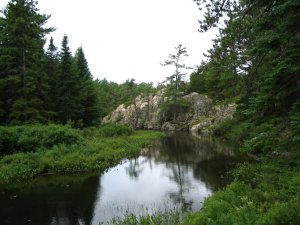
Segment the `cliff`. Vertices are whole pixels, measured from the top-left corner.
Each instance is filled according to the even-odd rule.
[[[127,107],[123,104],[119,106],[112,112],[104,118],[102,122],[105,123],[109,122],[128,125],[134,128],[141,129],[169,130],[189,130],[196,133],[209,134],[211,131],[211,127],[223,121],[228,118],[232,118],[233,115],[236,109],[236,104],[230,104],[226,105],[214,106],[211,99],[207,96],[196,93],[192,93],[183,97],[189,104],[188,108],[185,111],[178,114],[175,120],[171,119],[166,120],[161,111],[161,104],[167,100],[163,95],[163,91],[159,91],[156,95],[144,96],[146,97],[138,96],[132,104]]]

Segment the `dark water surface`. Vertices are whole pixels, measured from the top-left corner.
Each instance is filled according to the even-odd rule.
[[[158,211],[173,210],[199,210],[202,206],[204,199],[228,183],[226,172],[235,165],[238,160],[234,153],[233,148],[218,141],[202,137],[197,137],[184,133],[169,134],[168,137],[143,150],[140,157],[133,159],[125,160],[119,165],[100,175],[45,176],[35,180],[29,184],[25,184],[21,187],[10,189],[1,186],[0,193],[0,224],[7,225],[24,225],[28,224],[37,225],[95,225],[109,220],[115,216],[121,216],[127,213],[133,213],[141,215]]]

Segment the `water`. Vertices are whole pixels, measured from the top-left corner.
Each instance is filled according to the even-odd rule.
[[[125,160],[117,166],[100,175],[98,174],[63,176],[46,176],[35,180],[29,184],[24,184],[21,188],[0,188],[0,212],[1,224],[18,225],[22,224],[43,225],[91,225],[95,225],[109,220],[115,216],[122,216],[127,213],[133,213],[140,215],[162,211],[179,210],[192,211],[201,209],[204,199],[220,188],[224,187],[228,183],[227,172],[238,160],[231,147],[210,138],[196,137],[183,133],[173,134],[149,147],[142,150],[142,154],[139,158]]]

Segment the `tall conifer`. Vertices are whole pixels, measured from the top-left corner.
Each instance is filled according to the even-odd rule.
[[[83,47],[81,47],[77,49],[75,56],[76,67],[79,78],[78,82],[80,82],[80,100],[82,108],[81,112],[78,119],[82,121],[83,125],[87,126],[92,125],[99,119],[99,113],[96,90],[95,89],[95,85],[93,81],[92,75],[89,69],[87,60],[86,60],[84,52],[82,48]]]
[[[78,115],[80,115],[82,111],[82,107],[80,99],[80,86],[79,77],[76,71],[73,58],[70,49],[68,45],[68,39],[67,35],[64,35],[62,45],[61,51],[59,55],[60,61],[60,65],[58,78],[59,82],[58,89],[58,101],[57,105],[59,118],[60,122],[65,123],[69,121],[74,121],[78,120]]]
[[[0,100],[2,123],[20,123],[45,120],[46,116],[44,107],[45,93],[43,85],[48,85],[45,81],[46,76],[42,69],[43,47],[45,43],[45,35],[52,31],[52,28],[43,28],[49,17],[49,16],[38,13],[37,2],[32,0],[13,0],[8,3],[5,9],[1,11],[0,22],[0,96]]]

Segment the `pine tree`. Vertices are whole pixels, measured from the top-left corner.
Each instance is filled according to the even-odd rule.
[[[168,100],[164,106],[163,106],[168,115],[169,113],[167,112],[171,111],[173,115],[173,120],[175,120],[177,116],[178,111],[183,107],[185,106],[185,102],[183,102],[179,100],[179,96],[181,95],[182,91],[185,91],[185,85],[186,87],[183,77],[187,74],[182,72],[182,69],[191,69],[191,68],[182,63],[183,57],[187,57],[188,56],[186,48],[179,44],[176,48],[175,46],[176,53],[174,54],[170,54],[163,64],[160,65],[165,66],[170,66],[168,65],[175,67],[174,73],[166,79],[167,87],[165,95],[168,97]]]
[[[64,35],[62,43],[62,47],[59,56],[60,61],[60,65],[58,77],[59,82],[58,89],[58,95],[57,104],[59,121],[65,124],[70,121],[77,121],[79,116],[82,112],[82,107],[80,99],[80,86],[79,77],[76,71],[75,63],[68,45],[68,39],[67,35]]]
[[[1,12],[0,23],[0,71],[1,75],[0,80],[0,100],[2,123],[21,123],[35,121],[44,121],[46,118],[46,113],[44,107],[45,93],[43,85],[47,85],[45,81],[46,76],[42,69],[43,47],[45,43],[44,36],[53,30],[52,28],[43,28],[49,17],[38,13],[37,2],[32,0],[15,0],[8,3],[5,9]]]
[[[81,120],[84,126],[90,126],[94,124],[99,120],[99,111],[96,92],[95,87],[95,85],[93,81],[92,75],[89,69],[87,60],[86,60],[84,52],[82,48],[83,47],[81,47],[77,49],[75,56],[75,60],[78,76],[79,74],[79,80],[78,80],[80,87],[80,102],[82,107],[81,112],[78,116],[77,120]]]
[[[49,118],[52,121],[57,121],[58,114],[57,109],[58,101],[59,97],[58,93],[59,93],[58,87],[60,82],[58,78],[59,72],[59,58],[57,50],[57,48],[54,44],[53,38],[51,36],[48,48],[46,52],[44,69],[46,74],[47,74],[49,86],[47,95],[48,97],[45,106],[48,110]]]

